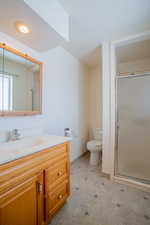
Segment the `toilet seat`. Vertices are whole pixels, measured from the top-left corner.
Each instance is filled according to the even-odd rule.
[[[91,140],[93,141],[89,141],[87,144],[87,149],[90,151],[101,151],[102,147],[102,142],[98,140]]]

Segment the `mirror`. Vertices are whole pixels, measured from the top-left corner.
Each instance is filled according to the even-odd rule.
[[[41,114],[41,77],[42,63],[28,56],[9,47],[1,43],[0,48],[0,115],[4,116],[7,115],[22,115]]]

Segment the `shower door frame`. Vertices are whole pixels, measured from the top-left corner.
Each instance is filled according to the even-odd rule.
[[[118,124],[117,117],[118,119],[117,112],[117,79],[116,64],[116,48],[127,44],[132,43],[139,41],[150,39],[150,31],[139,34],[125,38],[127,39],[123,39],[116,41],[114,41],[110,42],[110,119],[110,154],[111,166],[110,171],[111,171],[110,175],[111,179],[119,183],[128,184],[136,187],[137,188],[150,192],[150,185],[148,184],[143,183],[137,180],[132,179],[129,177],[115,175],[117,174],[115,173],[117,164],[116,163],[116,156],[118,149],[117,142],[118,144],[118,134],[117,132],[118,128]]]

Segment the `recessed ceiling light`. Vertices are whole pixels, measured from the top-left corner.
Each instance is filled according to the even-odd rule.
[[[27,25],[23,23],[17,22],[16,25],[17,30],[22,33],[26,34],[30,32],[31,32],[31,31]]]

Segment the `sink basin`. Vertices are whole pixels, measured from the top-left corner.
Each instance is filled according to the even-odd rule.
[[[0,146],[0,152],[1,150],[6,151],[13,152],[13,154],[16,153],[18,153],[25,150],[28,151],[32,148],[34,148],[40,146],[49,142],[50,142],[53,136],[48,135],[44,135],[42,136],[28,137],[20,139],[21,140],[12,141],[4,143],[3,142]]]
[[[38,136],[26,137],[19,140],[2,143],[0,145],[0,164],[25,156],[45,149],[59,144],[63,143],[67,141],[71,141],[71,138],[64,137],[58,136],[44,135],[40,135],[42,136]]]

